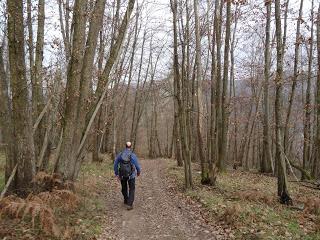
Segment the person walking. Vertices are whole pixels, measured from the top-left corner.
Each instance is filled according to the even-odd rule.
[[[133,205],[135,194],[135,180],[136,176],[140,176],[141,168],[137,156],[133,152],[131,148],[132,146],[131,142],[126,142],[126,148],[122,152],[118,154],[114,162],[114,173],[116,177],[121,183],[121,191],[124,198],[124,202],[127,206],[127,210],[133,210]]]

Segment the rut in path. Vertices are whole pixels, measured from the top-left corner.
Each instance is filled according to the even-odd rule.
[[[120,183],[113,183],[110,185],[111,191],[106,200],[107,208],[107,215],[108,223],[99,239],[101,240],[112,239],[130,240],[135,239],[145,240],[152,239],[199,239],[203,240],[216,239],[213,234],[206,225],[204,221],[192,217],[180,202],[178,198],[168,193],[166,189],[164,173],[166,164],[164,160],[156,159],[158,160],[144,160],[140,161],[142,168],[142,175],[136,179],[136,196],[133,210],[127,211],[124,205],[120,189]]]

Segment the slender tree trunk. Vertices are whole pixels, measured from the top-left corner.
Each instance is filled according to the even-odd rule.
[[[229,60],[230,48],[231,26],[231,0],[227,0],[226,19],[226,30],[225,39],[224,60],[223,79],[222,84],[223,82],[222,89],[222,98],[221,102],[222,106],[222,115],[221,119],[222,123],[221,136],[221,143],[219,151],[219,162],[218,160],[219,165],[222,170],[225,168],[226,164],[227,156],[226,158],[227,142],[228,117],[227,100],[227,90],[229,75],[228,76],[229,70]]]
[[[63,5],[62,0],[57,0],[59,7],[59,18],[61,31],[64,44],[64,46],[66,61],[68,64],[70,57],[71,53],[70,46],[69,26],[69,11],[70,13],[69,6],[69,0],[66,0],[65,7],[65,11],[66,13],[64,17],[63,10]],[[65,25],[64,23],[65,21]]]
[[[191,162],[191,157],[187,140],[187,127],[186,129],[187,124],[185,104],[182,97],[185,93],[186,89],[182,89],[181,86],[182,86],[181,81],[179,74],[178,50],[177,33],[177,0],[171,0],[171,9],[173,13],[173,18],[174,40],[174,81],[176,85],[177,93],[175,97],[175,101],[177,101],[178,109],[179,129],[180,133],[182,150],[182,154],[184,162],[185,184],[186,189],[192,187]]]
[[[311,33],[309,51],[308,71],[307,82],[306,96],[305,109],[304,107],[305,113],[304,134],[303,156],[303,169],[306,170],[307,164],[308,164],[310,160],[311,148],[311,114],[312,110],[311,101],[311,77],[312,73],[313,53],[313,47],[314,25],[314,21],[312,21],[311,26]],[[312,0],[311,17],[312,20],[314,16],[313,10],[314,2],[314,1]],[[307,178],[303,173],[301,177],[303,180]]]
[[[132,79],[132,74],[134,66],[134,59],[136,51],[137,43],[140,30],[140,27],[138,26],[139,20],[139,11],[137,7],[136,14],[136,18],[134,32],[134,37],[132,46],[132,50],[130,60],[129,74],[128,81],[124,96],[124,101],[122,113],[121,117],[122,121],[119,125],[119,130],[123,133],[119,135],[123,137],[124,138],[120,140],[124,140],[127,136],[126,135],[127,127],[124,127],[129,124],[126,124],[126,123],[129,116],[126,116],[127,112],[128,99],[129,97]]]
[[[131,129],[130,138],[134,147],[135,144],[133,141],[135,132],[134,131],[136,122],[137,114],[137,106],[139,99],[140,86],[141,76],[142,67],[144,54],[146,37],[146,29],[144,32],[141,50],[141,54],[139,66],[139,70],[137,78],[137,82],[135,94],[133,110],[132,122]],[[149,66],[149,63],[148,64]]]
[[[233,161],[233,165],[234,167],[237,160],[238,147],[237,144],[237,131],[238,127],[237,112],[237,104],[235,100],[236,99],[235,80],[235,63],[234,50],[236,46],[236,35],[238,23],[238,13],[239,11],[238,6],[236,6],[234,15],[235,19],[235,22],[232,37],[230,55],[231,64],[230,75],[230,88],[229,93],[230,91],[229,98],[229,106],[233,98],[234,123],[234,137],[233,156],[229,158],[231,159],[232,157]],[[231,137],[230,137],[228,146],[229,146],[227,151],[230,152],[231,141]],[[231,113],[228,113],[228,122],[230,121],[229,118],[229,114]]]
[[[292,200],[289,194],[285,160],[284,157],[284,149],[282,148],[283,138],[282,111],[283,113],[283,98],[282,94],[283,90],[283,45],[281,23],[281,15],[280,0],[275,0],[275,7],[276,29],[277,55],[277,68],[275,82],[276,86],[275,107],[275,113],[276,135],[276,162],[278,165],[278,195],[282,204],[292,204]]]
[[[272,161],[271,144],[270,146],[271,137],[270,139],[269,110],[270,107],[269,102],[269,89],[270,67],[270,40],[271,10],[271,1],[266,2],[267,16],[266,30],[265,47],[265,55],[264,78],[264,85],[263,108],[264,112],[263,117],[263,151],[261,167],[260,171],[263,173],[269,173],[274,171]]]
[[[194,0],[194,4],[195,26],[196,48],[196,64],[197,94],[197,131],[198,139],[199,153],[201,168],[201,183],[206,184],[208,183],[208,173],[206,165],[205,167],[206,162],[205,155],[204,157],[203,150],[202,129],[201,124],[202,118],[201,120],[202,108],[202,74],[201,52],[201,47],[200,26],[199,20],[198,5],[198,0]]]
[[[316,123],[315,152],[315,156],[313,164],[312,173],[312,174],[315,178],[319,178],[320,174],[320,4],[319,4],[317,16],[317,54],[318,60],[317,73],[316,94],[316,102],[315,100],[316,108]]]
[[[42,73],[43,52],[44,44],[44,38],[45,16],[45,0],[38,0],[38,13],[37,36],[37,40],[35,54],[35,61],[34,66],[30,66],[32,70],[33,75],[32,80],[33,78],[32,89],[32,95],[33,115],[35,120],[39,116],[44,106],[43,86]],[[34,135],[34,140],[36,157],[38,160],[41,151],[41,147],[45,137],[46,129],[44,118],[40,123],[37,131]]]
[[[294,69],[292,83],[291,91],[289,99],[288,107],[285,124],[284,135],[284,147],[286,154],[287,152],[287,148],[289,136],[289,126],[292,108],[296,89],[297,81],[299,74],[298,67],[300,54],[301,36],[300,32],[301,24],[303,20],[302,18],[303,16],[303,4],[304,0],[300,0],[300,7],[299,14],[297,22],[295,44],[295,50],[294,65]]]
[[[33,32],[32,13],[32,2],[31,0],[27,0],[27,18],[28,36],[27,44],[28,48],[29,58],[30,74],[30,78],[32,84],[34,80],[34,47]],[[34,116],[35,118],[37,117],[35,116]]]
[[[181,149],[181,138],[179,132],[180,127],[179,122],[179,110],[177,101],[174,99],[174,123],[173,127],[174,127],[173,131],[174,145],[175,153],[175,157],[177,161],[177,166],[183,166],[183,159]],[[174,81],[174,94],[175,98],[178,96],[177,93],[177,84],[175,80]]]
[[[9,90],[7,74],[5,70],[4,62],[3,57],[3,42],[0,48],[0,126],[2,130],[3,141],[4,141],[7,154],[6,158],[5,173],[5,182],[7,182],[10,176],[12,171],[15,167],[13,163],[13,146],[14,148],[13,141],[14,136],[13,133],[12,119],[11,110],[12,112],[11,105],[11,100],[9,96]]]
[[[208,160],[209,174],[209,184],[211,185],[215,185],[216,181],[217,169],[216,165],[217,145],[215,133],[216,115],[216,110],[217,104],[215,96],[216,91],[215,90],[215,83],[217,76],[216,56],[215,52],[216,42],[216,36],[214,33],[212,37],[211,58],[212,59],[211,66],[211,104],[210,127],[210,156]],[[219,8],[219,1],[215,1],[214,11],[213,32],[215,32],[217,28],[218,22],[218,17],[217,13]]]
[[[222,95],[221,93],[222,87],[221,81],[222,82],[221,74],[222,62],[221,58],[222,34],[222,22],[223,2],[219,0],[218,1],[219,6],[219,11],[217,8],[217,19],[215,28],[216,42],[217,65],[216,69],[216,92],[215,96],[216,100],[216,121],[215,132],[216,148],[217,146],[216,153],[216,158],[217,166],[219,170],[222,170],[222,163],[220,157],[221,150],[221,146],[222,140],[221,142],[222,130],[222,103],[221,99]]]

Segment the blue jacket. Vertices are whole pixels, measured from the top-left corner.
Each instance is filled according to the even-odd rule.
[[[116,176],[119,176],[119,165],[121,160],[122,162],[121,154],[124,153],[128,153],[128,155],[131,151],[131,163],[135,166],[135,170],[129,178],[130,179],[135,178],[137,173],[139,173],[140,175],[141,169],[140,164],[139,164],[137,156],[128,148],[125,149],[125,150],[118,154],[114,162],[114,172]]]

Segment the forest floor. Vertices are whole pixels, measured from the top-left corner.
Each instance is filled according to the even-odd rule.
[[[59,227],[60,235],[55,237],[41,230],[41,219],[37,219],[32,227],[32,217],[10,219],[0,215],[0,239],[12,240],[51,239],[73,239],[82,240],[132,239],[233,239],[320,239],[320,190],[312,190],[291,181],[289,188],[295,204],[293,208],[280,205],[276,198],[276,178],[255,173],[236,171],[229,171],[219,174],[216,187],[204,186],[200,184],[200,173],[199,166],[195,163],[193,172],[194,186],[192,190],[185,191],[183,187],[183,167],[177,167],[174,160],[157,159],[153,160],[141,160],[142,170],[141,176],[136,179],[136,197],[133,211],[127,211],[123,203],[119,182],[114,178],[112,160],[105,154],[103,163],[93,163],[88,160],[83,166],[79,178],[75,186],[75,190],[78,200],[76,208],[68,209],[63,208],[55,201],[55,205],[48,205],[53,211],[55,224]],[[0,158],[0,166],[2,174],[2,162]]]
[[[160,159],[155,160],[141,160],[142,172],[141,176],[136,179],[136,199],[134,203],[134,209],[130,211],[126,210],[120,190],[120,184],[114,179],[108,183],[108,196],[106,199],[106,205],[109,210],[107,213],[107,223],[104,231],[99,239],[147,239],[200,239],[216,239],[220,234],[220,228],[208,225],[199,213],[197,206],[188,203],[177,196],[174,192],[170,191],[166,176],[167,165],[165,161]]]
[[[136,198],[134,211],[127,211],[122,202],[122,196],[120,192],[120,184],[113,179],[108,182],[106,205],[107,209],[106,222],[103,233],[98,239],[230,239],[320,239],[320,195],[319,190],[313,190],[300,185],[294,182],[290,182],[290,189],[294,203],[293,207],[284,206],[278,203],[276,196],[276,178],[260,174],[237,171],[228,171],[219,175],[216,187],[204,186],[200,184],[200,172],[198,164],[194,164],[194,186],[192,190],[185,191],[183,187],[183,167],[176,167],[175,161],[171,160],[156,159],[156,160],[141,160],[143,170],[142,175],[136,182]]]
[[[1,212],[2,204],[0,200],[0,239],[11,240],[72,240],[93,240],[102,233],[102,228],[107,210],[105,203],[105,186],[107,180],[113,175],[112,164],[111,159],[106,156],[104,157],[109,160],[101,163],[93,163],[89,161],[83,164],[79,178],[74,187],[74,191],[65,190],[39,193],[46,197],[41,199],[37,199],[39,195],[35,195],[36,201],[25,199],[24,209],[20,210],[16,200],[11,203],[16,204],[17,208],[11,208],[12,214],[8,215]],[[0,187],[3,188],[4,176],[4,164],[5,160],[4,155],[0,153]],[[50,230],[53,226],[57,231],[54,233]]]
[[[174,190],[178,195],[182,195],[191,202],[195,201],[201,205],[200,212],[210,224],[221,227],[226,234],[230,234],[228,239],[291,239],[320,240],[320,191],[306,187],[294,181],[289,181],[289,189],[294,205],[291,207],[281,205],[278,201],[277,197],[277,181],[275,177],[264,175],[254,172],[243,172],[239,170],[231,170],[218,174],[217,183],[215,187],[204,186],[200,184],[200,167],[196,164],[193,165],[194,169],[193,173],[194,185],[192,190],[184,191],[183,186],[183,182],[184,176],[182,167],[177,167],[175,161],[167,161],[169,178],[173,182]]]

